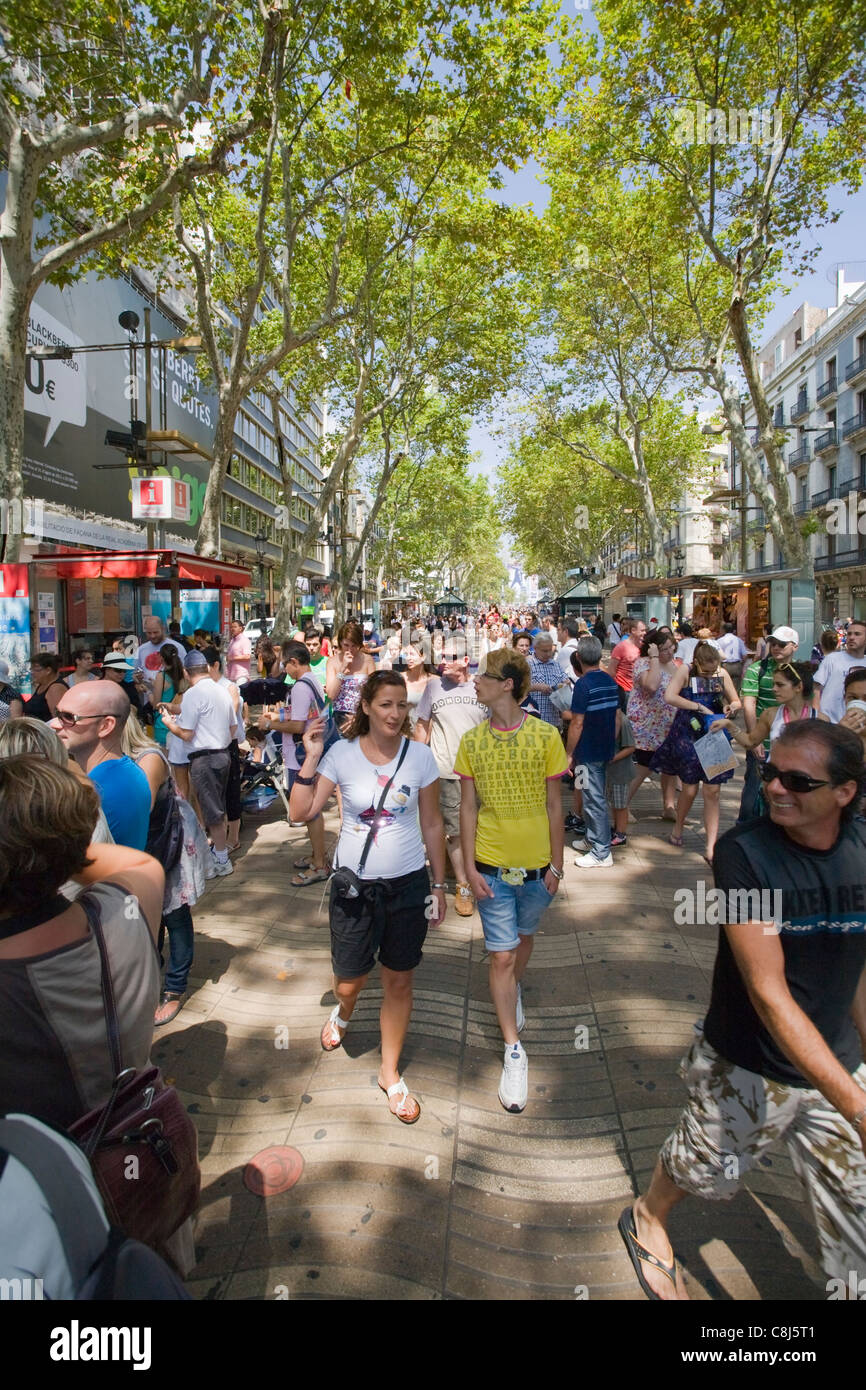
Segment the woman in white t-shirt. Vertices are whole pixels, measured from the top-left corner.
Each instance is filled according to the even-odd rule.
[[[378,1079],[393,1114],[404,1123],[415,1123],[421,1108],[399,1073],[399,1061],[411,1013],[413,970],[420,962],[428,925],[444,918],[444,830],[439,804],[438,770],[430,749],[409,739],[407,687],[400,673],[385,671],[372,674],[362,688],[359,706],[342,739],[323,754],[323,719],[309,721],[303,740],[306,755],[291,792],[290,811],[293,820],[310,821],[317,816],[336,787],[342,792],[342,820],[330,897],[330,926],[335,995],[338,1001],[321,1031],[322,1048],[328,1052],[340,1047],[359,995],[378,954],[384,995],[380,1015],[382,1059]],[[425,861],[425,845],[434,876],[432,897]],[[351,870],[348,881],[341,881],[339,869]]]

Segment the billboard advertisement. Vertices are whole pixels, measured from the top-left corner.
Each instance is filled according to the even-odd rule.
[[[10,669],[9,684],[25,693],[30,691],[30,655],[29,578],[27,565],[17,564],[1,564],[0,569],[0,655],[8,664]]]
[[[123,464],[123,454],[105,445],[106,430],[130,433],[131,399],[138,393],[138,419],[145,419],[145,352],[137,349],[135,381],[131,376],[129,352],[125,349],[74,354],[69,361],[27,359],[23,475],[26,496],[128,522],[132,515],[131,484],[138,471],[123,466],[103,471],[93,465]],[[122,310],[134,310],[139,316],[138,339],[143,338],[146,298],[129,282],[90,275],[64,290],[50,285],[41,286],[30,310],[27,345],[80,347],[103,344],[124,344],[128,337],[117,321]],[[165,429],[178,431],[205,450],[212,451],[217,412],[215,392],[197,373],[197,357],[168,350],[151,354],[152,428],[160,428],[160,396],[165,399]],[[192,542],[197,534],[208,473],[207,460],[174,464],[169,457],[167,467],[157,471],[189,485],[189,518],[173,522],[178,533]],[[175,339],[181,330],[158,310],[151,308],[151,335],[159,339]]]

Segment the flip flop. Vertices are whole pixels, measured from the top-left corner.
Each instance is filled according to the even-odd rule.
[[[335,1050],[342,1045],[343,1039],[339,1030],[342,1029],[344,1033],[350,1024],[340,1016],[340,1007],[338,1003],[331,1012],[320,1034],[321,1047],[327,1052]]]
[[[399,1081],[386,1089],[379,1081],[379,1088],[387,1095],[390,1112],[404,1124],[413,1124],[420,1118],[421,1112],[420,1105],[415,1097],[410,1095],[404,1079],[401,1077]],[[396,1096],[400,1096],[396,1108],[391,1102]],[[414,1107],[414,1112],[409,1106],[410,1101]]]
[[[332,871],[327,867],[322,869],[316,869],[312,868],[308,871],[295,874],[290,881],[292,886],[305,886],[328,880]]]
[[[683,841],[683,836],[677,836],[673,833],[668,836],[668,842],[672,845],[679,848],[683,847],[684,839]]]
[[[173,1021],[183,1006],[183,996],[179,993],[164,991],[160,1003],[155,1012],[154,1021],[154,1027],[163,1026]]]
[[[659,1270],[669,1278],[676,1289],[676,1258],[669,1266],[642,1245],[637,1238],[633,1212],[633,1208],[625,1208],[618,1221],[618,1230],[623,1240],[641,1288],[651,1301],[666,1301],[649,1285],[644,1276],[641,1263],[647,1264]]]

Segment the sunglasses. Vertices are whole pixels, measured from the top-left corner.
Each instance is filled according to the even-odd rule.
[[[796,771],[781,771],[771,762],[759,763],[759,774],[763,782],[768,783],[777,779],[786,791],[802,794],[808,793],[817,788],[832,784],[827,780],[815,779],[802,772]]]
[[[55,717],[65,727],[70,728],[85,720],[96,719],[101,719],[107,717],[115,717],[104,713],[87,715],[83,715],[68,711],[58,709],[55,713]]]

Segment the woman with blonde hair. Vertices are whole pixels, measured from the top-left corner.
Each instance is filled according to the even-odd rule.
[[[23,716],[9,721],[0,728],[0,757],[36,756],[45,758],[56,766],[69,770],[81,780],[90,781],[87,776],[69,756],[66,746],[51,727],[40,720]],[[110,844],[115,843],[106,818],[100,806],[92,842]],[[60,889],[66,896],[75,897],[80,889],[70,881]]]

